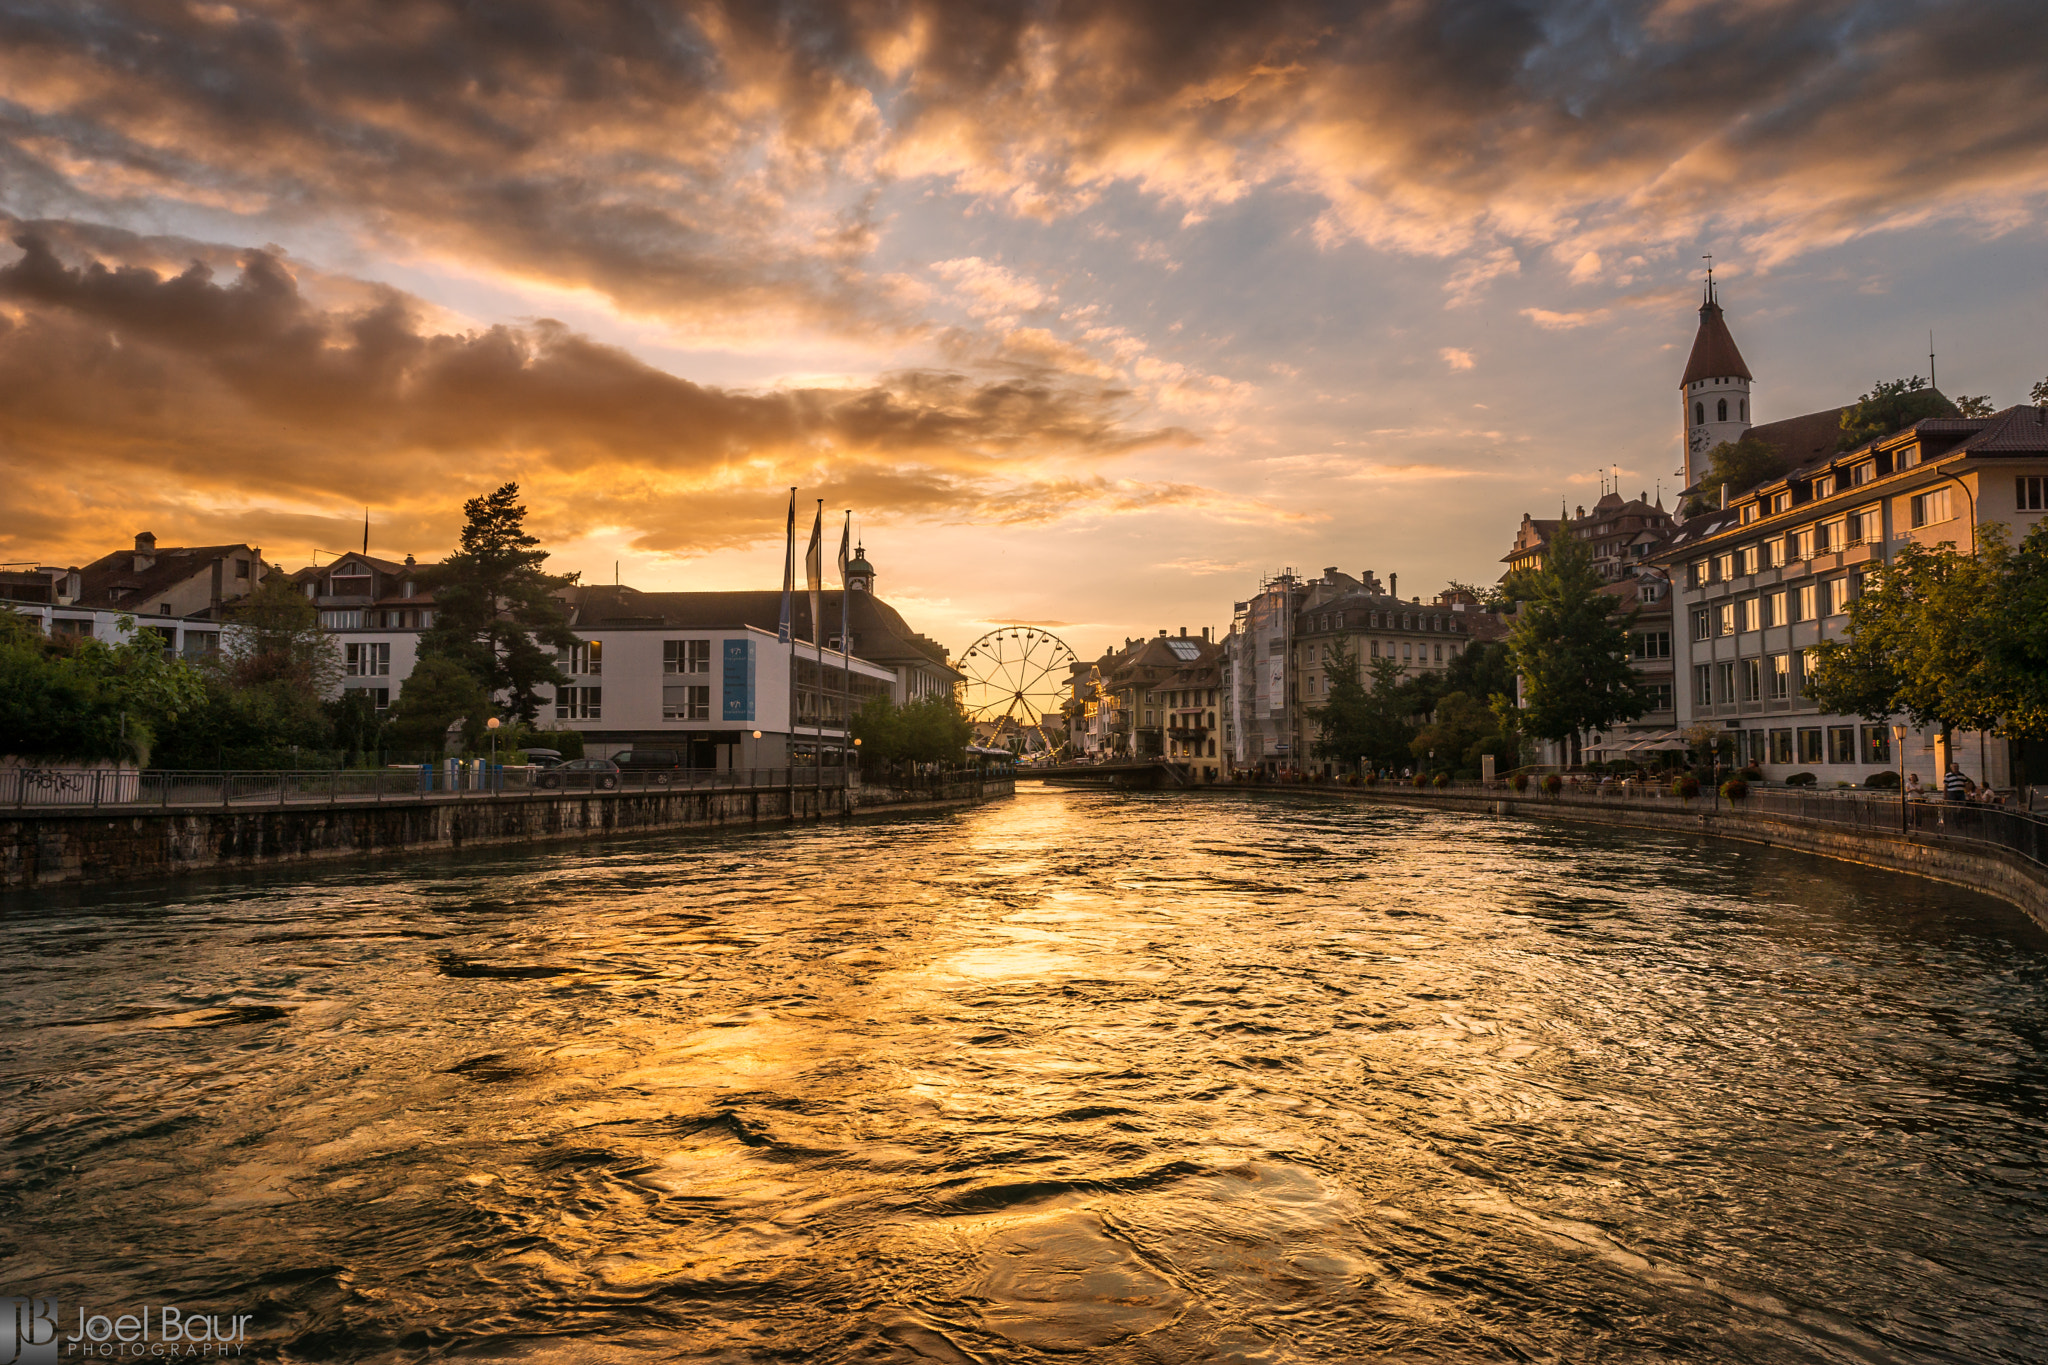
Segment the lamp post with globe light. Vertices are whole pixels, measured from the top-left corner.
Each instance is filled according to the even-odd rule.
[[[496,791],[500,780],[496,746],[497,742],[497,732],[501,725],[500,717],[492,716],[486,720],[486,728],[490,732],[491,744],[491,764],[487,784],[490,790]]]
[[[1906,779],[1906,739],[1908,732],[1908,726],[1902,723],[1894,723],[1891,727],[1898,756],[1900,780],[1899,784],[1902,834],[1910,832],[1910,818],[1907,799]]]

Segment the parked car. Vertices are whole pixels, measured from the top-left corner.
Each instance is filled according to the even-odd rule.
[[[546,748],[529,748],[525,751],[529,766],[538,769],[547,769],[561,766],[564,761],[562,754],[558,751]]]
[[[684,766],[681,752],[675,749],[648,748],[631,750],[614,755],[612,759],[622,774],[641,774],[643,781],[657,785],[666,785],[680,776]]]
[[[617,790],[621,783],[620,769],[609,760],[598,758],[583,758],[562,763],[558,766],[540,771],[535,778],[535,787],[543,789],[556,789],[575,788],[599,790]]]

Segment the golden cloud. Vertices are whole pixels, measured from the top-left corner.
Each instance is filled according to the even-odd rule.
[[[465,492],[517,476],[559,535],[617,526],[640,549],[684,554],[772,535],[782,486],[817,485],[838,505],[889,509],[892,515],[1030,522],[1093,506],[1127,509],[1210,497],[1194,486],[1141,484],[1074,472],[1147,447],[1193,440],[1181,429],[1136,425],[1129,390],[1049,372],[993,380],[933,369],[895,372],[863,386],[743,391],[691,383],[549,320],[457,332],[424,325],[416,301],[393,289],[360,287],[355,306],[327,308],[308,300],[287,262],[271,251],[245,251],[231,280],[199,261],[176,273],[94,256],[69,265],[32,225],[17,233],[20,257],[0,269],[0,460],[17,506],[63,511],[10,519],[0,535],[18,553],[84,555],[135,529],[108,519],[177,510],[148,491],[107,506],[109,489],[175,490],[185,524],[235,522],[232,538],[326,548],[343,524],[331,509],[373,503],[392,535],[443,533]]]

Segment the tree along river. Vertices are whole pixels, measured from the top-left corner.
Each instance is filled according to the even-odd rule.
[[[249,1359],[791,1360],[1416,1361],[2048,1360],[2048,936],[2006,904],[1958,888],[1743,844],[1272,796],[1121,795],[1027,790],[1014,800],[947,816],[381,862],[294,875],[7,899],[8,982],[0,1012],[0,1293],[56,1295],[65,1315],[163,1304],[251,1317]]]

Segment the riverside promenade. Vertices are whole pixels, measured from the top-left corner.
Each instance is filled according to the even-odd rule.
[[[2001,897],[2048,928],[2048,822],[2030,813],[1934,800],[1902,802],[1896,794],[1751,786],[1744,799],[1730,800],[1703,788],[1699,796],[1682,799],[1661,786],[1566,788],[1547,794],[1534,785],[1518,793],[1509,784],[1455,783],[1441,787],[1382,781],[1371,785],[1224,783],[1187,788],[1182,794],[1263,792],[1275,795],[1455,810],[1500,818],[1555,819],[1628,828],[1686,832],[1780,847],[1950,882]]]
[[[955,768],[906,789],[868,785],[844,768],[751,770],[729,773],[622,774],[606,789],[562,790],[476,778],[475,785],[429,785],[416,771],[110,774],[52,787],[47,782],[8,792],[0,803],[0,889],[117,882],[349,857],[645,834],[688,828],[806,822],[969,804],[1010,795],[1015,790],[1008,773]]]

